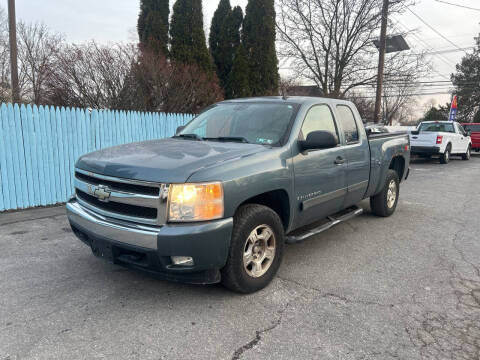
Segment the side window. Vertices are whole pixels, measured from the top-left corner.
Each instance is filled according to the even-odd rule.
[[[309,133],[313,131],[329,131],[335,135],[338,139],[338,134],[334,119],[332,113],[330,109],[327,105],[319,105],[311,108],[306,116],[303,124],[302,129],[303,138],[306,139]]]
[[[465,136],[466,136],[466,132],[463,126],[459,124],[457,124],[459,131],[459,133]]]
[[[343,105],[337,105],[337,111],[339,115],[339,120],[343,129],[345,138],[347,144],[354,143],[359,141],[359,133],[356,121],[354,115],[352,111],[349,106]]]

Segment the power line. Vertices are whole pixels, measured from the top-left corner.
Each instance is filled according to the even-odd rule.
[[[457,49],[451,49],[439,50],[430,52],[426,52],[425,55],[436,55],[455,52],[461,51],[465,51],[475,49],[475,47],[471,46],[470,47],[466,47]]]
[[[416,34],[412,32],[401,22],[397,19],[396,20],[398,25],[400,25],[406,32],[411,34],[418,42],[424,44],[423,48],[428,52],[434,51],[433,50],[428,43],[421,38]],[[436,58],[442,61],[449,66],[453,66],[453,67],[457,64],[455,64],[441,54],[435,54]],[[437,70],[433,69],[433,71],[442,77],[448,79],[448,76],[444,75],[437,71]]]
[[[409,11],[416,17],[424,24],[441,37],[448,42],[458,49],[461,50],[461,48],[456,44],[450,40],[442,34],[432,26],[426,22],[423,18],[418,15],[412,10],[407,6],[406,9]]]
[[[444,91],[446,92],[435,92],[427,93],[409,94],[403,95],[401,96],[410,97],[421,96],[440,95],[448,95],[452,93],[448,91]],[[376,97],[374,96],[355,96],[355,98],[373,99]],[[382,96],[385,97],[390,98],[394,97],[398,97],[398,95],[385,95],[387,96]]]
[[[476,11],[480,11],[480,8],[475,8],[459,4],[451,3],[446,1],[440,0],[434,0],[440,3],[448,4],[449,5],[463,8]]]

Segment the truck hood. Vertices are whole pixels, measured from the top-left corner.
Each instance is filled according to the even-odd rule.
[[[83,170],[108,176],[144,181],[163,183],[182,183],[187,181],[190,176],[200,169],[213,166],[269,150],[264,145],[227,142],[197,141],[178,139],[163,139],[122,145],[101,150],[82,156],[77,162],[76,167]]]

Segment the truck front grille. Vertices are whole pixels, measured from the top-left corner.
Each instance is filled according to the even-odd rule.
[[[111,177],[84,171],[76,168],[75,175],[75,184],[76,198],[81,205],[92,212],[114,219],[129,221],[136,223],[160,226],[166,224],[166,213],[168,190],[168,185]]]
[[[117,214],[127,214],[133,217],[143,218],[148,219],[157,219],[157,209],[150,208],[139,206],[125,204],[114,202],[104,202],[99,200],[95,197],[87,194],[82,191],[77,189],[76,192],[77,198],[87,203],[92,206],[104,211],[108,211]]]
[[[75,174],[75,177],[90,184],[99,185],[107,185],[113,190],[135,193],[154,196],[159,196],[159,192],[160,190],[158,186],[156,187],[134,184],[130,183],[122,183],[113,181],[105,180],[106,179],[101,180],[95,177],[87,175],[82,173],[77,170]]]

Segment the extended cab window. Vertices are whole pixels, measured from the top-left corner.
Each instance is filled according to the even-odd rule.
[[[307,114],[304,121],[302,128],[302,134],[304,139],[306,139],[309,133],[315,131],[328,131],[334,134],[338,139],[338,134],[335,123],[332,113],[330,109],[327,105],[319,105],[311,108]]]
[[[353,112],[348,106],[344,105],[337,105],[337,111],[339,115],[339,120],[341,124],[342,130],[343,128],[346,143],[349,144],[354,143],[359,141],[359,133],[358,129]]]

